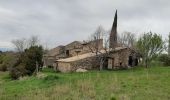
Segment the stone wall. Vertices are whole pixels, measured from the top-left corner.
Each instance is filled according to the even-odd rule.
[[[133,50],[126,48],[128,49],[124,49],[111,54],[111,58],[114,59],[114,63],[113,66],[114,64],[113,69],[115,69],[126,68],[135,66],[134,61],[136,59],[138,59],[136,54]],[[129,56],[132,56],[133,63],[132,66],[129,66]]]
[[[65,62],[61,62],[57,63],[57,70],[58,70],[62,72],[72,72],[74,70],[73,67],[72,65],[71,67],[71,63]]]
[[[98,69],[99,68],[98,65],[99,67],[99,62],[96,57],[92,57],[84,59],[76,61],[75,61],[71,63],[71,66],[74,66],[74,69],[78,69],[79,68],[91,70],[94,69]]]
[[[99,69],[100,65],[100,61],[96,58],[98,57],[89,57],[91,58],[87,58],[75,61],[69,62],[58,62],[58,70],[62,72],[70,72],[74,71],[79,68],[90,70],[95,69]],[[129,67],[128,63],[129,65],[129,56],[131,56],[135,58],[136,55],[129,49],[123,49],[115,52],[111,52],[108,58],[105,63],[108,63],[108,66],[105,66],[109,69],[118,69],[127,68]],[[108,59],[114,59],[114,62],[112,66],[112,63],[110,67],[109,64],[110,60]],[[104,65],[103,67],[105,67]]]

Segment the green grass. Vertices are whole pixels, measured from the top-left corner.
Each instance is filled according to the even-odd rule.
[[[170,67],[152,67],[147,69],[139,67],[132,69],[127,70],[111,71],[95,71],[84,73],[56,73],[50,69],[46,69],[42,72],[46,76],[41,78],[33,77],[27,77],[21,80],[17,80],[15,81],[10,79],[8,73],[0,72],[0,100],[145,100],[170,100]]]

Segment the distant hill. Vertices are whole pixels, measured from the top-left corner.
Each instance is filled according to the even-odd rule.
[[[7,51],[14,51],[14,49],[12,48],[1,48],[0,46],[0,51],[4,52]]]

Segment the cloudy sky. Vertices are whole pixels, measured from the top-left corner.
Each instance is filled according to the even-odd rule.
[[[90,34],[94,32],[99,25],[102,25],[107,31],[111,28],[113,21],[114,15],[116,8],[118,11],[118,32],[121,33],[125,31],[136,33],[138,35],[144,32],[152,31],[163,35],[163,37],[166,37],[170,31],[170,0],[0,0],[0,48],[13,48],[13,45],[11,43],[12,40],[20,38],[27,38],[33,35],[38,36],[43,44],[48,46],[50,48],[57,46],[61,44],[66,44],[72,41],[77,40],[83,40],[87,38]]]

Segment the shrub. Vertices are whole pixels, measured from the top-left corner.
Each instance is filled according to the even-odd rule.
[[[25,66],[19,65],[10,69],[10,73],[9,73],[12,79],[18,79],[20,77],[25,76],[27,72],[24,67]]]
[[[7,65],[5,64],[1,64],[0,67],[0,71],[7,71]]]
[[[19,58],[15,64],[13,64],[13,66],[10,71],[10,75],[12,78],[13,79],[17,79],[22,76],[31,75],[35,72],[36,68],[37,65],[39,69],[41,68],[42,64],[42,60],[43,50],[41,46],[32,46],[28,49],[27,49],[17,57]]]
[[[49,65],[48,64],[47,68],[53,68],[53,66]]]
[[[9,71],[11,72],[9,73],[12,79],[18,79],[21,75],[19,70],[16,69],[18,68],[13,68]]]
[[[40,69],[43,63],[42,62],[43,50],[41,46],[34,46],[30,47],[30,48],[25,50],[24,61],[23,62],[25,65],[25,69],[26,67],[27,73],[28,75],[32,75],[34,72],[36,68],[37,65],[39,70]]]
[[[111,97],[110,100],[116,100],[116,98],[115,97]]]
[[[163,54],[159,56],[159,61],[160,59],[161,63],[162,61],[165,66],[170,66],[170,56],[167,55],[169,54]]]
[[[49,80],[53,81],[58,79],[60,77],[53,75],[48,75],[50,76],[46,76],[44,79],[44,81],[51,81]]]

